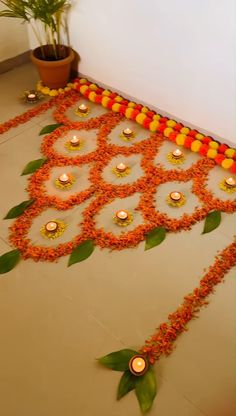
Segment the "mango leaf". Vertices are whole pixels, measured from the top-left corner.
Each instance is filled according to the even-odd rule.
[[[105,356],[98,359],[99,362],[106,367],[107,367],[116,371],[125,371],[129,369],[129,362],[132,357],[137,354],[139,354],[135,351],[130,349],[125,349],[114,352],[113,352]]]
[[[135,385],[135,392],[139,402],[140,407],[143,413],[145,413],[149,411],[152,406],[154,398],[155,398],[157,390],[156,381],[156,376],[151,366],[148,371],[142,376],[137,378]]]
[[[42,135],[47,134],[52,132],[59,127],[63,125],[62,123],[58,123],[54,124],[48,125],[42,128],[39,134],[40,135]]]
[[[221,211],[216,210],[211,212],[207,215],[207,216],[205,220],[204,229],[202,233],[203,234],[208,233],[212,231],[218,227],[221,222]]]
[[[23,202],[16,206],[10,209],[4,218],[5,219],[11,219],[19,217],[26,209],[28,207],[34,202],[34,199],[30,199],[30,200],[23,201]]]
[[[13,250],[6,253],[1,256],[0,257],[0,274],[3,274],[8,272],[12,270],[20,260],[20,252],[17,248],[16,250]]]
[[[147,234],[146,238],[145,251],[150,249],[158,245],[165,239],[166,235],[166,229],[163,227],[157,227]]]
[[[132,373],[128,370],[124,372],[120,380],[117,393],[117,400],[119,400],[135,388],[135,384],[137,379],[137,377],[132,374]]]
[[[86,240],[86,241],[82,243],[74,249],[70,256],[68,263],[68,267],[76,263],[83,261],[89,257],[92,253],[93,252],[95,247],[94,246],[93,240]]]
[[[21,176],[26,175],[33,173],[38,169],[45,163],[47,159],[46,158],[43,158],[39,159],[31,161],[26,165],[21,174]]]

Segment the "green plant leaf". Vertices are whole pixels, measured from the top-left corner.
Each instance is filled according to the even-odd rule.
[[[124,372],[120,380],[117,393],[117,400],[119,400],[135,388],[135,384],[137,379],[138,378],[134,375],[128,370]]]
[[[152,367],[150,367],[148,371],[142,376],[137,378],[135,385],[135,392],[139,402],[140,407],[143,413],[144,413],[148,412],[151,408],[155,397],[157,392],[156,377]]]
[[[158,245],[165,239],[166,235],[166,229],[163,227],[157,227],[147,234],[146,239],[145,250],[148,250]]]
[[[23,201],[23,202],[16,206],[10,209],[4,218],[5,219],[11,219],[19,217],[26,209],[27,208],[34,202],[34,199],[30,199],[30,200]]]
[[[16,266],[20,259],[20,252],[17,248],[16,250],[13,250],[6,253],[1,256],[0,257],[0,274],[2,274],[6,273],[10,271]]]
[[[86,240],[74,249],[70,256],[68,263],[68,267],[76,263],[83,261],[89,257],[92,253],[93,252],[95,247],[94,246],[93,240]]]
[[[202,234],[208,233],[212,231],[218,227],[221,222],[221,211],[216,210],[211,212],[206,216],[204,227]]]
[[[116,371],[125,371],[129,369],[129,362],[132,357],[137,354],[139,354],[135,351],[130,349],[124,349],[114,352],[113,352],[103,357],[99,358],[99,362],[104,366]]]
[[[40,135],[42,135],[47,134],[52,132],[59,127],[63,125],[62,123],[58,123],[54,124],[48,125],[43,128],[42,129],[39,134]]]
[[[38,169],[45,163],[47,159],[46,158],[42,158],[40,159],[34,160],[28,163],[23,170],[21,174],[21,176],[26,175],[33,173]]]

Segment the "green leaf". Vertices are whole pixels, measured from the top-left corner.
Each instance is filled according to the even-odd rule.
[[[137,379],[138,378],[134,375],[128,370],[124,372],[120,380],[117,393],[117,400],[119,400],[135,388],[135,384]]]
[[[148,412],[151,408],[155,397],[157,392],[156,377],[152,367],[150,367],[148,371],[142,376],[141,377],[137,377],[137,380],[135,384],[135,389],[136,395],[138,399],[140,407],[143,413],[144,413]]]
[[[70,256],[68,263],[68,267],[76,263],[83,261],[89,257],[92,253],[93,252],[95,247],[94,246],[93,240],[86,240],[86,241],[82,243],[74,249]]]
[[[3,274],[8,272],[12,270],[20,260],[20,252],[17,248],[16,250],[13,250],[6,253],[1,256],[0,257],[0,274]]]
[[[130,349],[124,349],[114,352],[113,352],[99,359],[99,362],[106,367],[107,367],[116,371],[125,371],[129,369],[129,362],[132,357],[137,354],[139,354],[135,351]]]
[[[30,199],[30,200],[23,201],[23,202],[16,206],[10,209],[4,218],[5,219],[12,219],[20,216],[26,209],[28,207],[34,202],[34,199]]]
[[[54,124],[48,125],[43,128],[42,129],[39,134],[40,135],[42,135],[47,134],[52,132],[59,127],[63,125],[62,123],[58,123]]]
[[[207,215],[207,216],[205,220],[204,229],[202,233],[203,234],[208,233],[212,231],[218,227],[221,222],[221,211],[216,210],[211,212]]]
[[[46,158],[42,158],[40,159],[34,160],[28,163],[25,167],[21,174],[21,176],[23,175],[27,175],[33,173],[38,169],[45,163],[47,159]]]
[[[148,250],[158,245],[165,239],[166,235],[166,229],[163,227],[157,227],[148,233],[146,239],[145,250]]]

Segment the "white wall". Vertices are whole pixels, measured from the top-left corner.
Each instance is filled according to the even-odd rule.
[[[236,112],[235,53],[236,48],[234,0],[118,0],[74,0],[75,5],[70,18],[71,39],[73,47],[78,51],[81,57],[80,72],[86,75],[148,103],[179,118],[232,142],[236,143],[236,127],[235,116]]]
[[[16,56],[28,50],[29,50],[29,44],[26,25],[22,25],[18,19],[1,17],[0,20],[0,62],[4,61],[8,59]],[[6,7],[1,4],[0,6],[0,10],[6,9]]]

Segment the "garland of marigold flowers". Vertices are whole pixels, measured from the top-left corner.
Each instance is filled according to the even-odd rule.
[[[160,115],[140,104],[130,102],[117,94],[101,88],[85,79],[77,78],[74,83],[75,88],[83,95],[91,101],[100,104],[104,107],[109,109],[124,116],[128,119],[135,121],[143,127],[150,130],[152,132],[160,132],[167,138],[178,145],[184,147],[211,159],[217,164],[228,170],[232,173],[236,173],[236,150],[230,147],[226,144],[222,144],[210,137],[202,134],[197,131],[184,126],[176,121]]]

